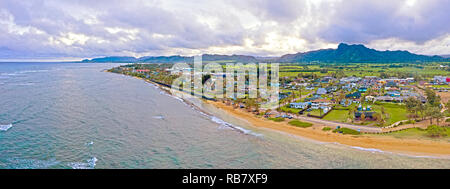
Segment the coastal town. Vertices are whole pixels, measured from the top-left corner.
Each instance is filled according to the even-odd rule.
[[[315,66],[303,66],[304,70],[292,73],[292,65],[281,64],[280,68],[279,103],[278,107],[273,109],[264,109],[259,105],[266,100],[262,98],[235,98],[210,99],[252,114],[256,117],[277,122],[286,122],[291,126],[306,128],[321,125],[320,130],[346,134],[380,134],[411,129],[419,129],[431,137],[442,137],[447,138],[450,123],[449,114],[450,78],[447,66],[439,65],[430,66],[425,69],[437,69],[436,73],[444,73],[444,75],[408,74],[397,73],[392,75],[384,73],[369,75],[350,75],[342,71],[342,66],[338,69],[325,72],[322,70],[316,73],[310,71]],[[181,75],[183,70],[174,70],[171,64],[129,64],[108,70],[112,72],[130,75],[168,86]]]

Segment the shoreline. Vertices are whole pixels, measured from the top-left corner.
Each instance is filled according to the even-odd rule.
[[[260,127],[278,131],[285,133],[310,139],[321,142],[333,143],[337,143],[348,146],[352,148],[356,148],[375,149],[383,151],[416,156],[442,156],[450,157],[450,143],[438,141],[411,139],[399,139],[387,136],[369,136],[363,135],[359,136],[353,135],[344,135],[335,133],[322,131],[321,128],[325,126],[314,123],[314,127],[302,128],[289,125],[287,122],[276,122],[257,117],[253,114],[247,112],[241,109],[236,109],[220,102],[212,102],[206,101],[204,102],[212,105],[234,116],[248,121],[252,125],[256,127]]]
[[[446,142],[415,139],[400,139],[388,136],[347,135],[344,135],[335,133],[322,131],[322,127],[326,126],[326,125],[315,123],[311,123],[315,126],[307,128],[302,128],[289,125],[287,122],[276,122],[256,117],[255,115],[238,108],[236,109],[221,102],[202,99],[204,103],[209,104],[237,118],[242,119],[250,123],[253,127],[269,129],[269,130],[282,133],[301,137],[319,142],[331,143],[335,143],[346,146],[350,148],[357,149],[364,148],[364,151],[370,150],[387,152],[402,155],[409,155],[417,157],[425,157],[450,158],[450,143]],[[167,87],[143,78],[130,76],[152,84],[171,95],[170,91]],[[187,103],[203,111],[203,109],[196,106],[184,99],[182,100]]]

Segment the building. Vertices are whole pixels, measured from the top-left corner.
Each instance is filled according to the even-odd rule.
[[[351,105],[352,104],[352,100],[346,99],[342,99],[340,103],[342,106],[347,107]]]
[[[324,88],[318,88],[316,92],[316,94],[320,95],[327,94],[327,90]]]
[[[434,79],[433,79],[435,83],[444,84],[446,84],[450,82],[450,78],[449,77],[441,76],[434,76]]]
[[[357,99],[361,98],[361,93],[360,92],[356,92],[351,94],[346,95],[346,98]]]
[[[317,99],[312,101],[311,102],[311,108],[314,109],[318,109],[320,108],[325,110],[325,109],[329,108],[329,107],[332,103],[333,102],[327,99]]]
[[[358,77],[345,77],[340,79],[340,83],[354,83],[359,81],[360,80],[362,79]]]
[[[300,102],[298,103],[290,103],[290,108],[303,109],[305,109],[309,107],[310,105],[311,107],[311,102]]]
[[[134,71],[134,72],[139,73],[147,73],[151,71],[148,69],[137,69],[135,70]]]

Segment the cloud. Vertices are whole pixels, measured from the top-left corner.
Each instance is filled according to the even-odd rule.
[[[450,54],[447,38],[450,33],[450,25],[445,24],[450,16],[448,3],[444,0],[417,1],[413,0],[386,1],[330,0],[307,0],[303,1],[285,0],[278,1],[264,0],[251,0],[247,1],[229,0],[214,1],[200,0],[193,1],[173,0],[131,0],[126,2],[118,0],[105,0],[95,1],[73,0],[62,1],[54,0],[36,0],[24,1],[2,0],[0,4],[0,59],[77,57],[81,58],[114,55],[127,55],[132,56],[180,54],[187,55],[206,53],[237,54],[247,54],[265,56],[272,56],[324,48],[336,47],[339,42],[362,43],[382,49],[390,49],[395,48],[409,50],[419,53]]]

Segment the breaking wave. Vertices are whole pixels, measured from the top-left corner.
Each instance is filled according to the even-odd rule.
[[[13,125],[11,124],[7,124],[9,125],[0,125],[0,131],[6,131],[13,127]]]
[[[93,158],[89,159],[85,162],[79,162],[69,163],[68,166],[72,167],[74,169],[94,169],[96,165],[96,162],[99,160],[95,157],[91,157]]]

